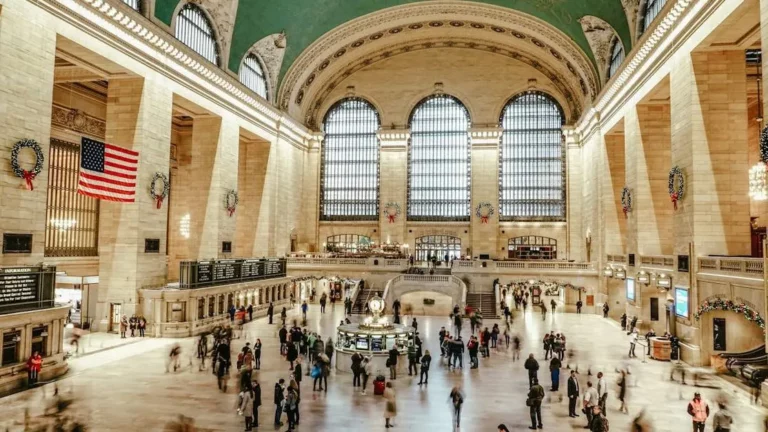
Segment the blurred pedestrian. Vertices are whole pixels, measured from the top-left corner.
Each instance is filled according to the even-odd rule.
[[[692,418],[693,428],[693,432],[704,432],[706,421],[710,414],[710,410],[708,404],[702,400],[700,392],[695,392],[693,400],[688,404],[687,411]]]

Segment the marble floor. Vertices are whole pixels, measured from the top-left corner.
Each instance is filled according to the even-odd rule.
[[[0,430],[23,431],[27,412],[33,424],[54,400],[54,386],[58,386],[59,396],[74,400],[67,413],[87,424],[91,431],[163,431],[167,423],[182,415],[193,418],[198,431],[243,431],[242,418],[236,415],[234,390],[224,394],[217,389],[215,378],[210,371],[198,372],[197,361],[192,361],[193,340],[148,339],[74,359],[69,374],[59,381],[4,398],[0,403]],[[556,313],[543,321],[540,313],[527,313],[517,317],[511,330],[524,340],[523,356],[533,352],[542,365],[540,376],[546,390],[549,386],[540,340],[546,331],[564,332],[574,353],[571,366],[578,364],[583,389],[588,378],[587,369],[604,371],[612,388],[617,379],[616,368],[629,366],[632,373],[632,385],[629,389],[629,415],[619,413],[614,387],[609,394],[608,411],[611,431],[628,431],[632,418],[645,408],[656,431],[688,431],[692,428],[685,408],[695,389],[692,385],[682,386],[668,380],[670,364],[627,359],[628,340],[615,323],[597,316]],[[395,381],[398,405],[395,431],[451,431],[452,427],[448,396],[452,386],[461,385],[465,396],[461,430],[495,432],[498,423],[505,423],[511,431],[526,430],[530,419],[526,405],[527,376],[521,362],[512,362],[511,351],[502,348],[492,352],[490,359],[481,359],[480,369],[449,371],[437,361],[433,362],[428,386],[417,387],[417,380],[405,374]],[[310,380],[302,382],[301,423],[299,431],[384,430],[384,400],[370,391],[364,396],[352,391],[352,375],[334,371],[329,378],[328,393],[312,392]],[[244,338],[234,341],[233,348],[240,349],[245,342],[260,338],[264,345],[261,370],[254,374],[262,384],[261,430],[274,430],[273,386],[277,379],[289,377],[288,365],[278,354],[277,325],[268,325],[264,318],[246,325]],[[727,384],[719,388],[697,388],[715,409],[714,399],[723,395],[728,398],[735,421],[734,432],[762,432],[762,420],[768,412],[761,407],[750,404],[748,395]],[[562,372],[561,394],[548,392],[542,411],[545,430],[561,431],[582,430],[586,422],[583,416],[575,419],[568,418],[565,380],[568,373]],[[321,315],[317,306],[311,307],[307,326],[327,338],[335,335],[335,327],[343,317],[343,308],[338,305]],[[428,350],[437,353],[437,334],[441,325],[449,325],[447,317],[417,317],[420,333]],[[177,342],[184,348],[185,367],[178,373],[165,373],[165,363],[170,345]],[[486,320],[485,325],[491,326],[494,321]]]

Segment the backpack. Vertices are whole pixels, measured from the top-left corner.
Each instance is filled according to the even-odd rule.
[[[609,432],[609,423],[606,417],[600,415],[601,421],[600,432]]]

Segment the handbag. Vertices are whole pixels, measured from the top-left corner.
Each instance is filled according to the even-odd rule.
[[[311,371],[310,376],[313,378],[318,378],[321,376],[322,372],[319,366],[314,366]]]
[[[533,402],[531,398],[527,398],[526,401],[526,406],[530,407],[533,406]]]

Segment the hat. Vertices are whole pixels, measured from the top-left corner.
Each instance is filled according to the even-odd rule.
[[[695,391],[694,396],[701,396],[700,392],[696,392]]]

